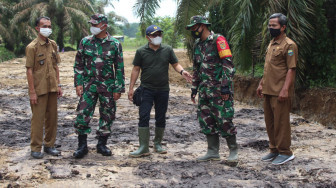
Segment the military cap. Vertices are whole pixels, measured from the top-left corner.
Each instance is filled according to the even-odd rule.
[[[186,26],[187,31],[188,30],[195,25],[200,23],[201,24],[209,25],[210,27],[211,23],[209,23],[206,17],[198,15],[195,16],[192,16],[190,19],[190,24]]]
[[[97,14],[92,15],[90,21],[89,19],[88,23],[95,24],[100,24],[98,23],[103,22],[108,23],[107,17],[103,14],[95,13]]]
[[[163,32],[160,27],[155,25],[150,25],[152,26],[147,27],[146,31],[146,35],[149,35],[154,33],[158,31],[159,31]]]

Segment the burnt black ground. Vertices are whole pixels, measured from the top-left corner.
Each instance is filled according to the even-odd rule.
[[[55,157],[46,155],[42,160],[31,159],[29,146],[30,138],[30,122],[31,114],[26,83],[22,81],[12,84],[8,83],[16,77],[10,76],[4,76],[0,77],[0,187],[89,187],[336,187],[336,151],[335,146],[336,130],[326,128],[313,122],[308,122],[301,117],[293,114],[291,119],[293,148],[296,159],[282,166],[276,166],[260,161],[261,157],[267,153],[268,140],[265,127],[262,109],[236,102],[234,122],[238,129],[239,162],[236,166],[226,163],[225,159],[228,155],[228,150],[225,139],[221,138],[220,154],[222,160],[217,162],[198,162],[194,159],[206,152],[205,136],[200,133],[196,115],[196,105],[192,104],[189,98],[189,85],[172,83],[167,120],[167,126],[164,138],[164,147],[168,149],[168,154],[162,155],[154,153],[152,147],[150,156],[137,159],[131,158],[127,155],[138,147],[137,125],[138,119],[138,109],[127,100],[125,93],[117,103],[117,116],[112,128],[112,134],[108,141],[108,145],[114,154],[110,157],[105,157],[97,154],[95,148],[97,141],[95,133],[99,115],[97,108],[91,123],[93,132],[88,136],[89,154],[84,158],[79,160],[72,157],[72,153],[77,147],[77,137],[74,133],[73,124],[76,115],[75,111],[78,100],[72,85],[71,70],[72,63],[60,67],[67,72],[62,75],[64,95],[59,101],[59,123],[56,147],[63,152],[61,156]],[[23,62],[15,64],[0,64],[1,70],[5,71],[10,67],[22,67]],[[151,141],[154,136],[154,114],[151,114]],[[24,71],[16,76],[24,78]],[[125,83],[130,83],[128,78]]]

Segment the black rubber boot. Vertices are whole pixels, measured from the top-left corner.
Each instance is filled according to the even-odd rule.
[[[99,153],[103,155],[104,156],[111,156],[111,150],[107,147],[106,147],[108,136],[99,136],[98,140],[97,149],[97,153]]]
[[[85,134],[83,135],[78,135],[78,147],[76,151],[75,151],[73,155],[74,157],[80,159],[78,158],[82,158],[88,153],[87,142],[87,135]]]

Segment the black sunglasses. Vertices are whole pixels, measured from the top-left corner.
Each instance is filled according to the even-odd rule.
[[[154,38],[158,36],[162,36],[162,32],[156,32],[154,33],[149,35],[149,36],[154,37]]]

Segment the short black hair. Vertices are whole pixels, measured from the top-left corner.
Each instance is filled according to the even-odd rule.
[[[269,18],[269,20],[274,18],[278,18],[279,23],[281,26],[286,25],[287,27],[287,18],[284,14],[280,13],[276,13],[272,14]]]
[[[39,26],[40,20],[43,19],[50,20],[50,18],[45,16],[41,16],[42,17],[38,17],[36,20],[35,25],[38,26]]]

